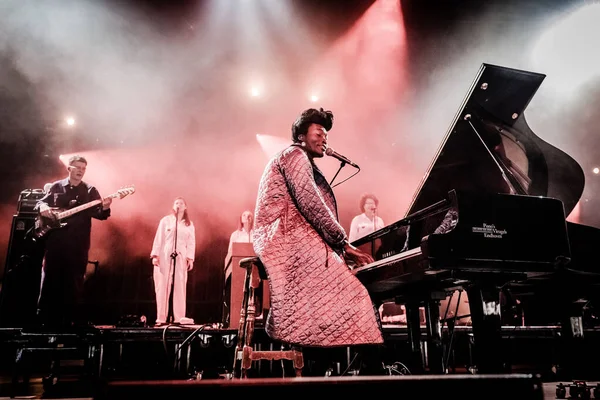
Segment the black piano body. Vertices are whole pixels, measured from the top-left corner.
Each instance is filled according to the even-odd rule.
[[[443,373],[447,366],[440,339],[439,301],[453,290],[462,289],[468,296],[475,346],[474,360],[480,373],[506,372],[499,343],[502,320],[500,302],[500,291],[519,297],[526,306],[546,290],[549,294],[568,279],[587,279],[588,295],[593,296],[598,271],[583,262],[600,237],[600,229],[565,221],[582,195],[585,179],[581,167],[573,158],[536,136],[525,121],[524,111],[545,77],[541,74],[486,64],[482,64],[439,149],[417,190],[404,218],[354,242],[355,246],[372,252],[375,262],[353,270],[356,276],[363,282],[376,303],[392,301],[406,306],[409,333],[415,358],[420,359],[420,328],[418,308],[424,305],[426,312],[429,371]],[[582,295],[582,290],[563,290],[559,302],[566,305]],[[537,310],[532,306],[532,319]],[[566,316],[557,318],[563,323]]]
[[[451,272],[451,280],[460,273],[467,275],[487,274],[493,276],[501,273],[522,278],[538,273],[544,274],[560,269],[570,261],[570,249],[562,201],[556,199],[533,196],[498,194],[474,194],[451,191],[444,200],[429,208],[427,213],[403,220],[404,224],[383,235],[380,240],[393,240],[404,245],[402,250],[396,252],[394,244],[374,240],[376,262],[354,270],[373,297],[379,301],[393,301],[401,297],[406,285],[417,280],[438,280],[447,273]]]

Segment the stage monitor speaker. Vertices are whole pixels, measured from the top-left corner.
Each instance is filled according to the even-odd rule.
[[[362,377],[358,376],[346,377],[308,378],[254,378],[229,380],[223,379],[187,381],[122,381],[108,382],[101,386],[95,399],[172,398],[295,398],[309,398],[304,396],[334,396],[338,398],[368,398],[389,396],[408,398],[477,400],[486,399],[544,399],[541,379],[537,376],[525,374],[509,374],[507,375],[438,375]]]
[[[35,222],[35,215],[14,215],[13,217],[4,272],[2,280],[2,286],[0,294],[0,327],[26,327],[34,324],[41,279],[41,267],[43,256],[43,245],[33,239],[30,234]]]

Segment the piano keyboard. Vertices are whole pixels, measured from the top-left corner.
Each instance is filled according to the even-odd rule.
[[[408,259],[422,254],[421,248],[417,247],[407,251],[399,253],[393,256],[385,258],[363,266],[353,269],[354,274],[358,274],[376,269],[382,266],[388,265]]]

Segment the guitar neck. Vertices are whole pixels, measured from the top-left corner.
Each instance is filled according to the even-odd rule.
[[[92,201],[84,204],[67,210],[61,212],[57,214],[57,218],[59,219],[63,219],[71,216],[82,211],[95,206],[102,203],[103,200],[94,200]],[[113,198],[118,196],[118,193],[115,193],[108,196],[105,198]]]

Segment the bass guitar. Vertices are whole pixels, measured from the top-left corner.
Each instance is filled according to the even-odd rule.
[[[40,214],[36,217],[33,232],[35,238],[40,239],[46,236],[51,230],[58,229],[65,227],[68,223],[63,221],[67,218],[92,207],[102,204],[103,200],[101,198],[70,209],[51,208],[54,217],[45,217]],[[121,199],[135,192],[135,187],[132,185],[127,187],[119,189],[118,191],[104,198],[117,198]]]

